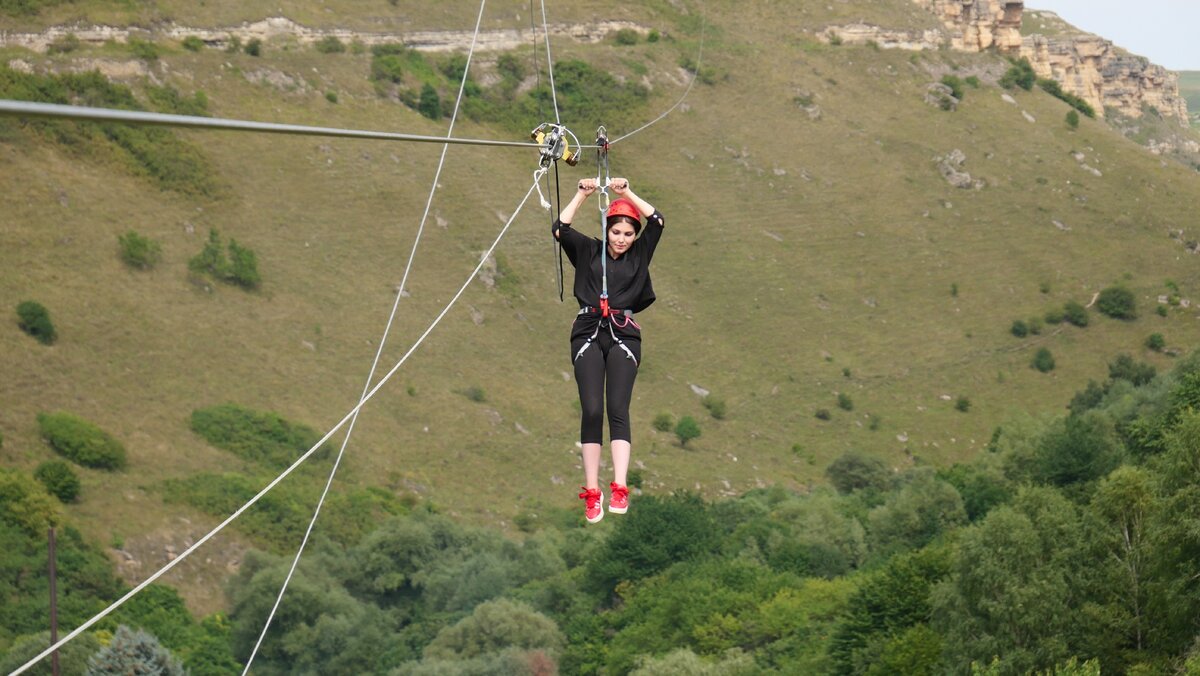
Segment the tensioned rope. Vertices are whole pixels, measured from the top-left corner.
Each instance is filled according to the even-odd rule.
[[[258,501],[309,458],[344,425],[385,385],[432,332],[458,300],[482,268],[538,186],[545,168],[539,168],[534,174],[534,180],[515,210],[462,286],[445,307],[409,349],[353,409],[349,412],[305,453],[248,501],[213,529],[199,539],[174,559],[99,613],[11,673],[10,676],[18,676],[102,619],[184,560]]]
[[[249,673],[252,664],[267,634],[309,540],[346,450],[359,415],[361,408],[351,419],[325,485],[292,563],[256,642],[242,672],[243,676]],[[440,158],[414,241],[390,315],[380,340],[360,398],[360,404],[369,390],[397,312],[415,257],[438,185],[450,144],[443,144]],[[460,85],[446,136],[451,139],[459,111],[487,0],[481,0],[471,44],[468,51]]]
[[[543,23],[543,28],[547,57],[547,66],[553,103],[555,114],[555,120],[557,124],[561,125],[560,113],[557,101],[556,90],[554,78],[550,47],[550,39],[545,8],[545,1],[541,0],[540,4]]]
[[[0,99],[0,114],[20,116],[44,117],[182,127],[345,138],[449,144],[533,148],[540,147],[535,143],[484,139],[454,138],[400,133],[262,122],[111,109]]]

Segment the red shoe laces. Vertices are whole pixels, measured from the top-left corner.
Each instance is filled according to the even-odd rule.
[[[586,508],[590,509],[595,508],[601,497],[600,489],[589,489],[583,488],[583,492],[580,493],[578,497],[586,500]]]
[[[628,487],[613,483],[610,486],[612,499],[614,502],[626,500],[629,492]]]

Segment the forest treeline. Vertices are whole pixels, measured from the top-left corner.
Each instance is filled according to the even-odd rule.
[[[303,560],[254,666],[258,674],[376,673],[385,674],[818,674],[1200,674],[1200,352],[1163,375],[1125,355],[1113,359],[1106,379],[1089,383],[1062,413],[1012,420],[996,430],[985,452],[968,464],[895,470],[877,458],[849,452],[828,466],[829,486],[802,493],[775,487],[712,503],[689,493],[638,496],[629,514],[586,528],[574,512],[548,516],[518,539],[468,526],[423,505],[387,519],[349,544],[328,538]],[[96,627],[87,644],[100,650],[122,625],[150,633],[194,674],[227,673],[248,656],[291,561],[272,553],[250,552],[227,588],[230,612],[195,621],[173,589],[156,585]],[[0,476],[0,643],[10,652],[0,667],[7,672],[46,644],[45,528],[56,516],[52,500],[32,478],[7,469]],[[66,629],[81,622],[124,590],[103,552],[68,528],[60,548],[60,616]]]

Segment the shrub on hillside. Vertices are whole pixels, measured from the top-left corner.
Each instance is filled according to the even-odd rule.
[[[1045,348],[1040,348],[1035,355],[1032,361],[1032,367],[1043,373],[1047,373],[1055,368],[1055,361],[1049,349]]]
[[[69,33],[56,39],[47,46],[47,52],[51,54],[63,54],[72,52],[78,50],[81,46],[81,42],[77,36],[73,33]]]
[[[184,38],[181,44],[185,50],[193,52],[199,52],[205,45],[204,41],[198,37],[193,35],[194,36],[188,36]]]
[[[68,464],[62,461],[55,460],[41,463],[34,472],[34,477],[45,486],[46,490],[61,502],[66,503],[74,502],[80,492],[81,486],[80,480]]]
[[[64,412],[38,413],[37,420],[42,437],[50,444],[53,449],[68,459],[82,466],[99,469],[114,470],[123,468],[126,463],[126,450],[120,442],[94,424],[74,415]]]
[[[1040,79],[1036,82],[1043,90],[1068,104],[1076,111],[1085,115],[1090,118],[1095,118],[1095,110],[1090,104],[1080,97],[1063,90],[1059,82],[1052,79]],[[1071,126],[1074,128],[1078,123],[1078,116],[1076,115],[1076,125]]]
[[[873,456],[868,456],[856,451],[848,451],[833,461],[826,470],[826,475],[839,493],[847,494],[866,489],[881,490],[885,489],[890,481],[891,473],[883,461]]]
[[[683,416],[676,425],[674,431],[679,441],[681,446],[686,448],[687,442],[701,436],[701,431],[699,426],[692,416]]]
[[[161,246],[158,242],[138,234],[135,230],[131,230],[126,233],[117,237],[120,248],[120,257],[128,265],[136,269],[147,270],[154,267],[161,258]]]
[[[247,289],[255,289],[261,284],[261,278],[257,268],[257,257],[253,250],[239,245],[235,240],[231,239],[228,247],[230,263],[228,281]]]
[[[1065,313],[1064,309],[1054,308],[1045,312],[1044,319],[1047,324],[1056,325],[1062,323],[1065,319]]]
[[[1012,62],[1012,65],[999,81],[1000,86],[1009,89],[1016,87],[1020,87],[1027,91],[1031,90],[1037,78],[1032,66],[1027,58],[1023,57],[1020,59]]]
[[[1069,301],[1064,305],[1063,312],[1064,319],[1069,323],[1081,328],[1089,325],[1089,315],[1086,308],[1076,301]]]
[[[159,57],[159,48],[155,43],[135,38],[129,38],[127,45],[134,57],[146,61],[156,61]]]
[[[85,632],[58,649],[60,673],[69,674],[84,674],[89,660],[102,647],[95,633]],[[51,643],[49,630],[17,637],[11,648],[0,661],[0,673],[10,674],[38,655]],[[49,659],[45,659],[24,673],[33,676],[48,676],[52,673]]]
[[[49,527],[58,523],[60,514],[59,508],[44,487],[27,475],[13,470],[0,468],[0,524],[11,524],[30,537],[39,539],[44,538]]]
[[[205,117],[209,116],[207,95],[202,91],[197,91],[190,97],[183,96],[180,92],[170,85],[159,86],[148,85],[145,90],[148,99],[156,109],[165,113]]]
[[[848,411],[852,411],[854,408],[854,404],[852,398],[846,393],[842,392],[837,395],[837,404],[839,408]]]
[[[1018,319],[1013,321],[1010,331],[1015,337],[1022,338],[1026,337],[1028,335],[1029,331],[1026,321]]]
[[[615,32],[614,40],[617,45],[628,46],[637,44],[639,42],[640,36],[638,32],[631,28],[622,28]]]
[[[255,411],[232,404],[222,404],[193,411],[190,421],[191,429],[214,446],[231,452],[245,459],[266,464],[272,467],[281,468],[288,466],[299,456],[310,449],[322,436],[306,425],[289,421],[272,412]],[[325,456],[329,451],[329,446],[325,443],[318,453]]]
[[[722,399],[711,394],[705,396],[702,400],[703,405],[714,419],[720,420],[725,418],[726,412],[726,402]]]
[[[219,233],[214,229],[210,231],[208,240],[200,253],[189,260],[188,267],[192,272],[210,276],[217,280],[241,286],[247,289],[257,288],[262,281],[257,268],[257,256],[251,249],[239,245],[236,241],[231,239],[228,246],[228,258],[223,250]]]
[[[182,663],[161,645],[156,637],[142,630],[132,630],[124,625],[120,625],[114,634],[110,643],[94,655],[88,662],[88,674],[154,674],[158,676],[185,676]]]
[[[1073,109],[1068,111],[1065,117],[1065,121],[1068,127],[1073,130],[1077,129],[1080,123],[1079,113]]]
[[[1101,313],[1113,318],[1125,320],[1131,320],[1137,318],[1135,296],[1129,289],[1119,286],[1112,286],[1101,291],[1097,301],[1097,308]]]
[[[953,97],[962,102],[964,95],[963,84],[964,84],[963,80],[955,75],[947,74],[942,77],[940,82],[951,89]]]
[[[1145,341],[1145,346],[1149,349],[1160,353],[1165,347],[1165,339],[1161,333],[1152,333]]]
[[[40,342],[47,345],[54,343],[57,337],[56,331],[50,319],[47,309],[37,301],[22,301],[16,308],[19,328]]]
[[[959,396],[956,401],[955,406],[956,410],[964,413],[970,411],[971,403],[969,398],[965,396]]]
[[[1108,364],[1110,380],[1125,380],[1137,387],[1147,384],[1157,375],[1156,369],[1153,365],[1143,362],[1137,362],[1130,354],[1121,354]]]
[[[432,120],[440,118],[442,114],[441,103],[437,90],[431,84],[425,83],[421,89],[418,107],[418,111],[424,116]]]
[[[661,432],[667,432],[671,430],[675,423],[670,413],[663,412],[656,415],[652,423],[654,429]]]
[[[260,38],[253,38],[247,42],[243,50],[248,56],[257,57],[261,56],[263,49],[263,44]]]
[[[330,35],[316,42],[314,46],[317,51],[324,54],[343,53],[346,51],[346,45],[336,36]]]

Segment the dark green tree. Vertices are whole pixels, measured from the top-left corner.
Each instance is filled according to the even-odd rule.
[[[418,107],[420,114],[432,120],[436,120],[440,118],[442,114],[441,102],[437,90],[430,84],[426,82],[421,89]]]
[[[839,493],[847,494],[866,489],[879,491],[887,487],[892,474],[883,461],[872,456],[868,456],[856,451],[848,451],[833,461],[826,470],[826,475]]]
[[[81,486],[79,478],[66,462],[59,461],[49,461],[39,464],[34,473],[35,478],[45,486],[47,490],[61,502],[66,503],[74,502],[78,496]]]
[[[683,416],[676,425],[674,432],[679,441],[681,446],[686,448],[687,442],[692,440],[701,436],[701,430],[695,419],[690,416]]]
[[[185,672],[181,662],[177,659],[153,636],[141,630],[131,630],[122,624],[114,634],[110,643],[98,652],[88,661],[87,676],[103,676],[113,674],[153,674],[165,676],[184,676]]]
[[[18,326],[21,330],[33,337],[41,343],[46,345],[53,344],[57,337],[57,333],[50,319],[48,311],[43,305],[35,301],[23,301],[17,305]]]
[[[1096,306],[1101,313],[1113,318],[1125,320],[1132,320],[1137,318],[1136,305],[1136,299],[1132,291],[1122,286],[1112,286],[1102,290],[1098,296]]]

